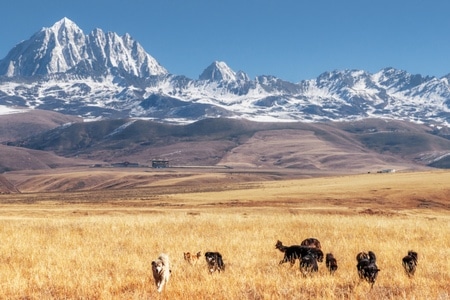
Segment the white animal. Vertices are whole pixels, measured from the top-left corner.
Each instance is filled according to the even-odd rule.
[[[153,261],[152,262],[152,269],[153,275],[158,292],[161,292],[166,284],[167,284],[170,278],[171,273],[170,262],[169,256],[167,254],[161,253],[157,260]]]

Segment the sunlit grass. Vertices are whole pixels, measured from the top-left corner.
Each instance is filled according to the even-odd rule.
[[[145,189],[88,191],[77,193],[48,193],[0,195],[0,299],[275,299],[450,299],[450,293],[450,215],[450,172],[425,172],[420,173],[379,175],[375,174],[264,182],[246,182],[223,186],[213,185],[203,176],[199,182],[180,185],[176,176],[156,195]],[[332,252],[338,261],[338,269],[334,276],[329,275],[322,262],[318,273],[306,278],[300,273],[298,262],[292,269],[288,264],[278,265],[284,254],[274,248],[278,239],[286,245],[297,244],[309,237],[319,238],[325,253]],[[356,270],[356,253],[369,250],[376,252],[381,272],[372,290],[366,282],[360,282]],[[227,267],[224,273],[209,275],[203,256],[197,265],[190,265],[183,260],[183,252],[220,251]],[[151,272],[151,262],[163,251],[172,259],[172,276],[165,290],[159,295],[156,291]],[[400,262],[409,249],[419,252],[419,265],[414,278],[407,278]]]
[[[66,218],[55,217],[14,219],[6,218],[0,222],[0,264],[0,298],[57,299],[142,299],[155,298],[157,294],[151,274],[150,262],[162,252],[168,253],[173,263],[171,280],[161,295],[165,299],[368,299],[447,299],[450,295],[450,265],[446,259],[450,254],[449,217],[441,216],[433,220],[426,217],[341,215],[301,214],[261,211],[241,213],[217,209],[192,215],[181,211],[140,215],[123,215],[119,216],[101,215]],[[284,254],[274,248],[277,238],[287,244],[298,244],[306,237],[316,237],[321,241],[324,252],[333,252],[340,267],[334,276],[328,275],[323,262],[319,268],[319,273],[305,279],[298,269],[298,262],[292,269],[288,264],[277,265]],[[372,250],[377,254],[380,273],[372,291],[367,283],[358,281],[355,255],[362,250]],[[183,259],[184,251],[220,251],[227,267],[225,273],[209,275],[203,258],[197,265],[189,265]],[[419,252],[419,267],[414,279],[407,278],[401,266],[401,259],[411,248]]]

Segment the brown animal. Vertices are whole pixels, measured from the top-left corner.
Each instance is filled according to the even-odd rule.
[[[412,277],[414,274],[416,270],[418,261],[418,256],[417,252],[411,250],[407,252],[409,254],[402,259],[402,264],[405,270],[406,274],[410,277]]]
[[[311,247],[321,249],[321,244],[319,240],[315,238],[308,238],[304,240],[303,240],[300,245],[303,246]]]
[[[358,254],[357,257],[358,262],[357,265],[357,269],[360,279],[368,281],[372,289],[376,280],[378,273],[380,270],[376,264],[376,257],[374,252],[370,251],[365,255],[362,254],[366,254],[363,252]]]
[[[184,252],[184,260],[191,264],[196,264],[199,260],[201,256],[201,252],[199,251],[194,255],[189,252]]]
[[[333,255],[332,253],[327,253],[326,256],[326,266],[329,271],[331,275],[334,274],[338,267],[337,262],[337,261]]]

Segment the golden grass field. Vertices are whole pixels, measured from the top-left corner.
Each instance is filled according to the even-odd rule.
[[[55,193],[44,192],[0,195],[0,299],[450,299],[450,171],[349,175],[316,178],[267,181],[229,182],[221,184],[216,179],[223,174],[207,173],[187,177],[173,175],[139,188]],[[319,273],[306,277],[302,276],[298,265],[278,264],[284,255],[274,247],[278,239],[286,245],[297,244],[309,236],[320,239],[324,253],[332,252],[338,260],[339,268],[333,276],[327,273],[324,262],[319,264]],[[356,253],[369,250],[376,252],[380,273],[372,290],[366,281],[360,282],[356,270]],[[190,265],[182,259],[185,251],[218,251],[222,253],[226,267],[225,272],[209,275],[203,256],[197,265]],[[172,262],[172,277],[162,293],[157,294],[151,272],[151,262],[162,252],[168,253]],[[402,269],[401,259],[411,249],[419,253],[418,270],[413,278],[408,278]]]

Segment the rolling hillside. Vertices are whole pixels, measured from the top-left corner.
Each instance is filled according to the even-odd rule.
[[[65,159],[90,161],[103,164],[130,162],[145,166],[150,165],[152,159],[168,159],[172,166],[205,166],[226,165],[231,167],[307,169],[326,172],[342,170],[346,172],[372,171],[385,168],[411,169],[421,167],[431,164],[439,168],[439,161],[446,158],[450,148],[450,140],[436,134],[431,127],[400,121],[373,119],[352,122],[330,123],[272,123],[220,118],[202,120],[188,125],[169,125],[145,120],[123,119],[70,123],[47,130],[42,129],[40,134],[21,133],[28,138],[10,140],[6,143],[8,151],[16,149],[17,153],[29,149],[51,153]],[[9,170],[27,168],[18,164],[15,169],[9,162]],[[0,164],[6,165],[4,159]],[[35,126],[28,127],[37,130]]]

